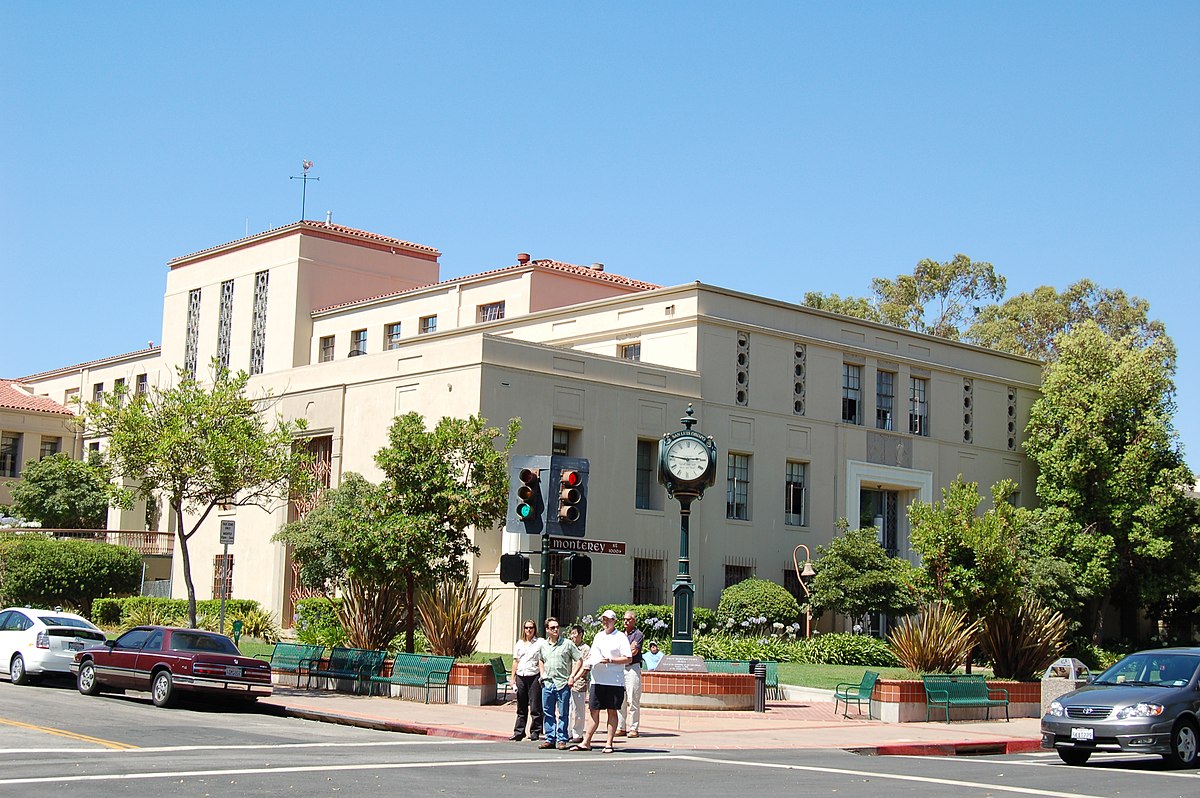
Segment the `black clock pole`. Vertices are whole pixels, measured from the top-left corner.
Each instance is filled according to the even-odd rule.
[[[689,547],[690,519],[690,506],[696,496],[676,494],[680,504],[681,521],[680,532],[680,548],[677,578],[673,586],[673,606],[674,636],[672,642],[671,653],[688,656],[694,653],[692,628],[695,587],[690,574]]]

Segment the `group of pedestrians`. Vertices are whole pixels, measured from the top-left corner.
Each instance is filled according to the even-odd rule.
[[[592,740],[599,729],[601,709],[605,712],[606,739],[603,752],[612,753],[616,736],[639,737],[641,686],[644,635],[636,627],[636,614],[627,611],[623,617],[624,630],[617,630],[617,615],[612,609],[601,613],[602,630],[596,634],[590,646],[584,642],[584,629],[578,625],[572,626],[568,638],[562,637],[559,621],[552,617],[546,620],[544,638],[538,638],[534,621],[526,620],[513,654],[513,673],[517,697],[516,725],[511,740],[520,741],[527,735],[534,741],[544,738],[538,748],[580,751],[592,750]],[[657,665],[657,646],[652,644]]]

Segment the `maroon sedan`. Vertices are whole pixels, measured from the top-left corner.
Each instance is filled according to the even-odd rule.
[[[234,697],[251,701],[271,693],[271,674],[269,662],[242,655],[231,639],[223,635],[202,630],[155,626],[133,628],[101,647],[92,647],[76,653],[70,669],[76,674],[78,690],[85,695],[95,695],[103,691],[121,692],[126,689],[149,691],[156,706],[165,707],[174,704],[181,691]]]

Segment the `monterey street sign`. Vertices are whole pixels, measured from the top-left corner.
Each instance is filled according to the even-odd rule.
[[[626,543],[622,542],[580,538],[569,538],[550,536],[549,543],[551,548],[559,550],[591,554],[618,555],[622,556],[626,554]]]

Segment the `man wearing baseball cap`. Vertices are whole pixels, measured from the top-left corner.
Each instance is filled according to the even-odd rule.
[[[617,614],[610,609],[601,614],[603,630],[595,635],[586,665],[590,670],[592,684],[589,699],[590,713],[583,741],[569,750],[584,751],[591,750],[591,743],[599,724],[599,713],[602,708],[607,711],[607,740],[603,753],[612,753],[618,717],[618,711],[624,702],[625,666],[633,660],[629,641],[624,633],[616,629]]]

